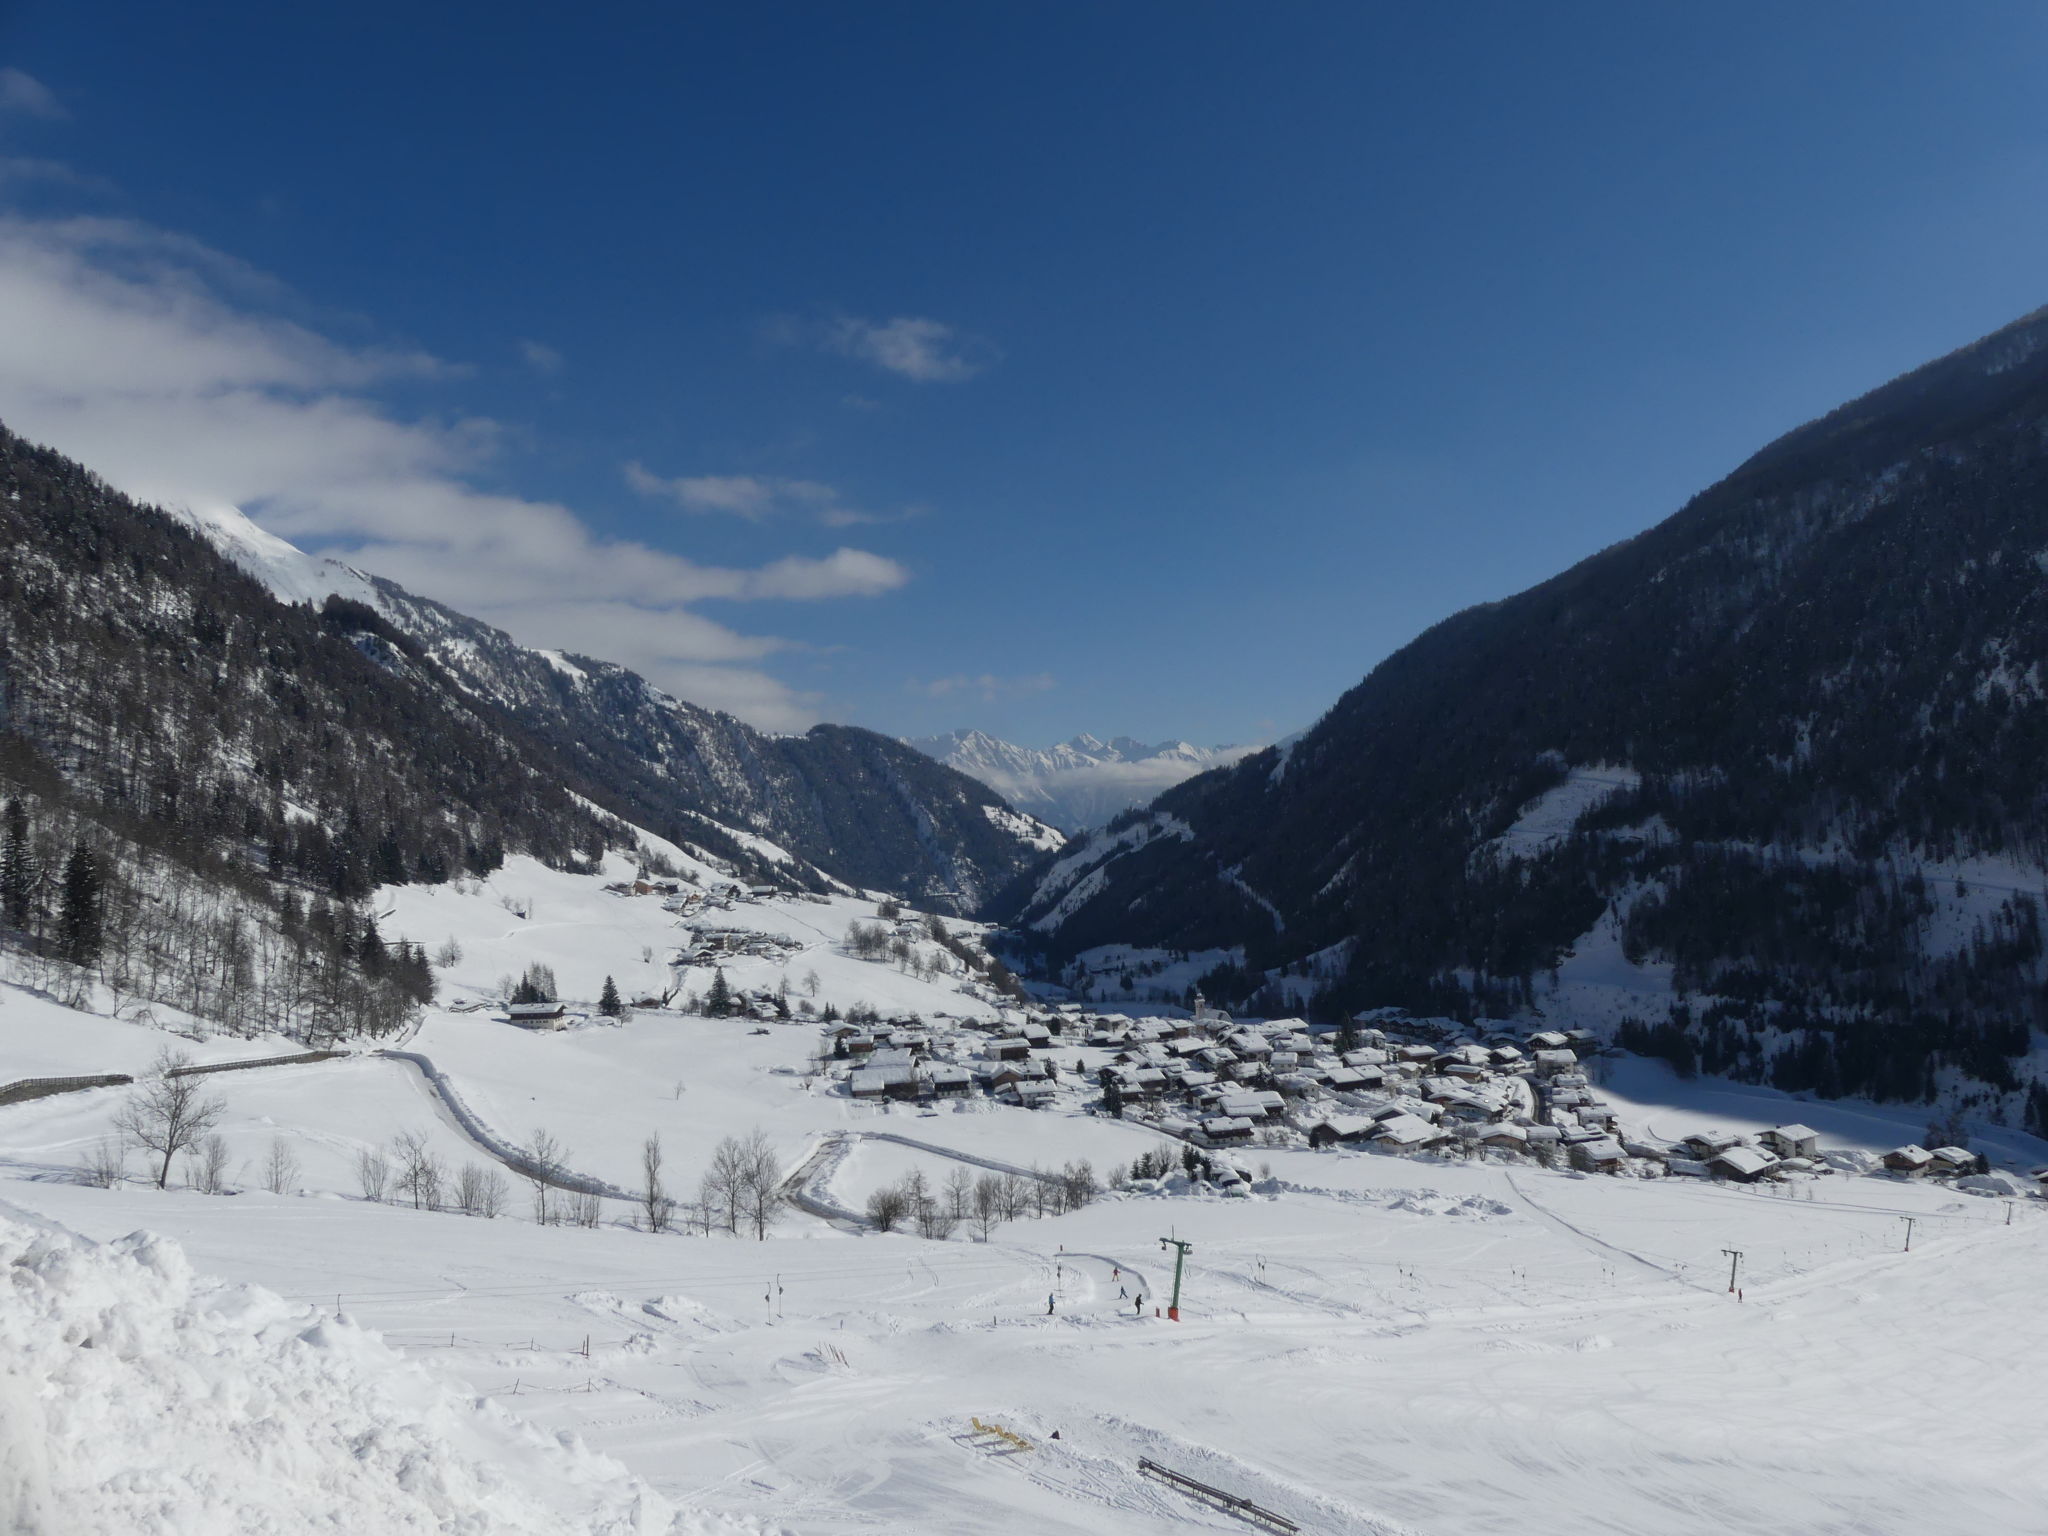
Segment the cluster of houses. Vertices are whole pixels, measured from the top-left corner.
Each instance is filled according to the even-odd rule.
[[[848,1061],[847,1091],[858,1100],[927,1103],[982,1094],[1033,1108],[1065,1100],[1079,1108],[1097,1097],[1112,1112],[1202,1147],[1251,1142],[1537,1162],[1590,1172],[1688,1176],[1747,1183],[1815,1176],[1834,1171],[1813,1128],[1794,1123],[1753,1134],[1708,1131],[1667,1142],[1625,1129],[1587,1072],[1600,1044],[1587,1030],[1494,1031],[1477,1040],[1454,1021],[1363,1014],[1347,1030],[1312,1029],[1300,1020],[1241,1023],[1199,1002],[1192,1018],[1138,1018],[1088,1012],[1072,1004],[1016,1022],[909,1021],[832,1029],[833,1054]],[[1885,1156],[1886,1169],[1911,1176],[1946,1177],[1976,1171],[1980,1159],[1963,1149],[1905,1147]]]
[[[766,884],[745,884],[735,881],[715,881],[701,888],[674,878],[657,878],[643,875],[632,880],[608,883],[604,888],[609,893],[623,897],[657,897],[665,909],[687,917],[707,909],[730,910],[739,904],[760,902],[784,895],[798,895],[807,900],[823,902],[826,898],[808,893],[785,892],[777,886]]]
[[[852,1098],[874,1102],[928,1102],[984,1095],[1029,1108],[1043,1107],[1058,1098],[1063,1080],[1051,1050],[1064,1039],[1058,1019],[1029,1018],[1023,1021],[958,1020],[942,1017],[930,1023],[915,1018],[861,1025],[842,1022],[826,1027],[833,1056],[847,1062],[846,1088]]]
[[[670,960],[673,965],[711,966],[727,959],[750,957],[781,963],[801,955],[805,945],[788,935],[735,928],[699,926],[687,930]]]

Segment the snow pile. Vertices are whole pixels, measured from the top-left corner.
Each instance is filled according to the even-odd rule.
[[[573,1441],[550,1439],[489,1404],[463,1397],[353,1324],[289,1305],[265,1290],[196,1278],[176,1244],[143,1232],[102,1247],[67,1232],[0,1220],[0,1529],[25,1536],[119,1531],[271,1536],[287,1532],[411,1532],[631,1536],[684,1530],[665,1503],[616,1464]]]

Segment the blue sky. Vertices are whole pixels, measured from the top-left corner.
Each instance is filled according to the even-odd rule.
[[[582,5],[125,6],[118,29],[87,8],[30,2],[0,7],[0,335],[0,416],[149,496],[235,503],[304,545],[339,550],[521,635],[628,661],[689,695],[782,728],[829,717],[912,735],[967,724],[1035,743],[1085,730],[1222,743],[1302,726],[1392,649],[1457,608],[1506,595],[1658,520],[1778,432],[2048,300],[2048,154],[2038,77],[2048,17],[2037,5],[1860,3],[1835,5]]]

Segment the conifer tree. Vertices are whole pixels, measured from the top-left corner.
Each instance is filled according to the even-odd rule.
[[[31,919],[38,876],[26,808],[18,798],[9,798],[4,809],[4,831],[0,831],[0,915],[11,928],[26,929]]]
[[[714,1017],[725,1017],[731,1013],[733,1006],[732,994],[722,970],[715,970],[713,982],[706,998],[705,1009],[707,1015]]]
[[[104,882],[97,855],[83,842],[74,845],[64,871],[57,938],[61,957],[84,968],[97,964],[104,944]]]
[[[618,1018],[624,1015],[624,1007],[612,976],[606,975],[599,1003],[599,1012],[608,1017]]]

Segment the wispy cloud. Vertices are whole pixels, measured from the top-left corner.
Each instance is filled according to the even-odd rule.
[[[829,346],[842,354],[865,361],[881,369],[918,382],[958,382],[972,377],[994,362],[993,350],[986,342],[967,336],[952,326],[931,318],[899,316],[880,323],[850,316],[839,319],[829,330]]]
[[[636,460],[622,466],[627,485],[642,495],[673,502],[684,511],[696,514],[724,514],[759,522],[784,513],[808,516],[826,527],[848,527],[898,522],[922,515],[923,509],[915,507],[892,512],[871,512],[848,504],[833,486],[806,479],[750,475],[711,475],[666,477],[653,473]]]
[[[770,318],[762,333],[774,345],[812,348],[862,361],[886,372],[920,383],[961,382],[985,371],[1000,359],[994,344],[935,318],[900,315],[880,321],[842,314],[813,322],[786,315]],[[873,408],[876,402],[851,394],[844,401],[855,408]]]
[[[619,660],[683,696],[777,729],[799,728],[813,718],[805,699],[754,663],[787,646],[774,636],[742,633],[695,610],[704,601],[808,601],[877,595],[903,586],[910,573],[888,558],[846,547],[820,558],[793,554],[750,569],[707,565],[647,543],[600,538],[568,505],[488,492],[475,479],[492,466],[503,432],[484,418],[416,419],[397,414],[375,392],[386,381],[459,378],[462,371],[416,350],[347,347],[274,313],[276,284],[229,258],[185,238],[130,222],[99,219],[44,220],[0,213],[0,418],[17,431],[73,454],[131,494],[172,507],[237,507],[302,546],[339,556],[506,628],[524,641]]]
[[[528,367],[538,374],[550,375],[560,371],[565,362],[563,354],[556,349],[538,341],[522,338],[517,343],[518,354]]]
[[[0,112],[53,120],[63,120],[70,115],[54,94],[38,80],[17,68],[0,66]]]
[[[908,691],[936,699],[963,696],[977,697],[984,702],[993,702],[1000,698],[1020,696],[1048,691],[1058,687],[1056,679],[1047,673],[1011,677],[983,674],[955,674],[926,680],[912,679],[905,685]]]

